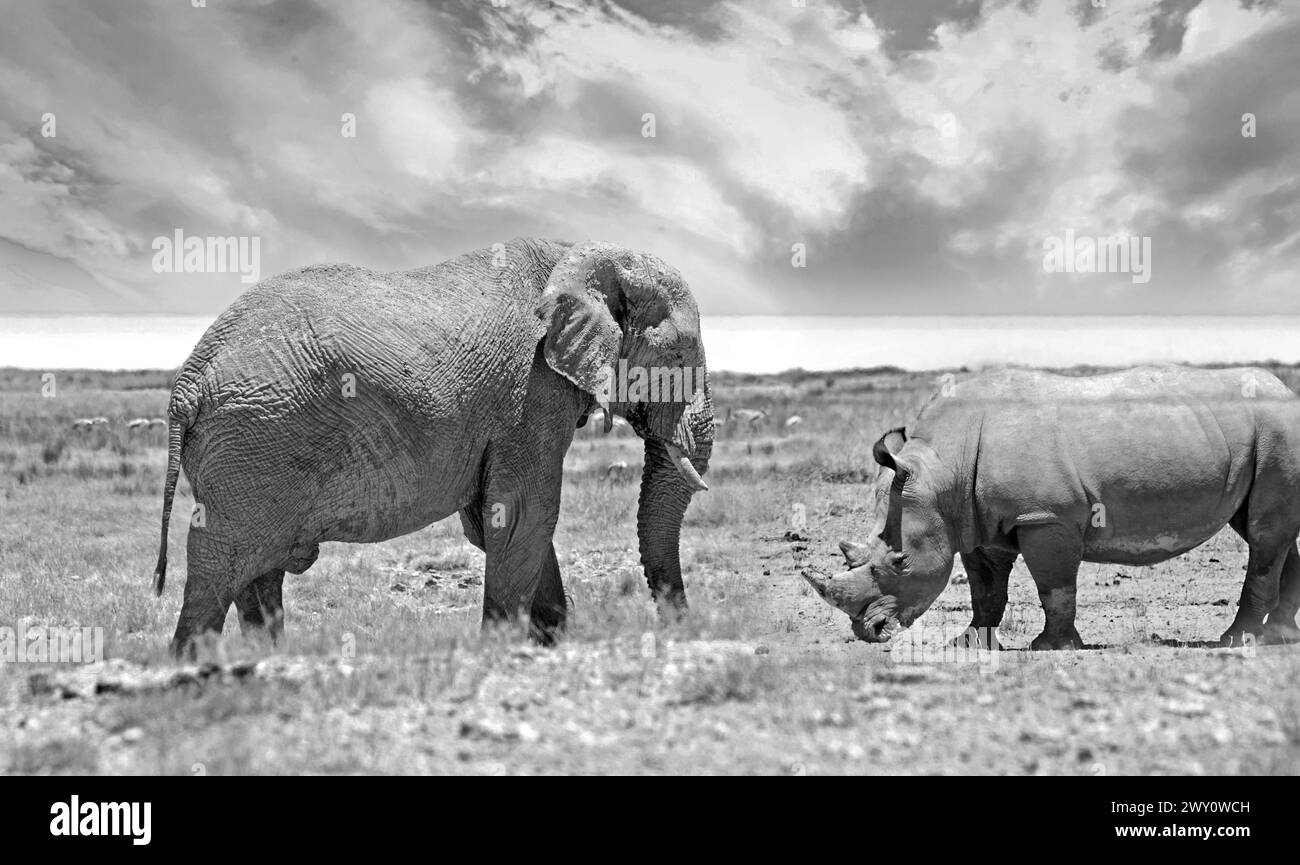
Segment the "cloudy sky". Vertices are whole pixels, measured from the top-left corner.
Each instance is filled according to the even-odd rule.
[[[258,237],[263,275],[314,263],[341,260],[387,270],[422,266],[517,235],[604,239],[655,252],[683,270],[706,313],[1300,313],[1300,0],[974,0],[660,0],[204,0],[0,0],[0,312],[218,312],[244,288],[236,274],[158,274],[153,269],[153,238],[175,234]],[[1151,238],[1151,276],[1045,273],[1044,242],[1066,233]],[[792,267],[793,245],[804,244],[806,267]],[[343,115],[355,115],[355,138],[344,135]],[[1243,136],[1244,114],[1254,114],[1255,136]]]

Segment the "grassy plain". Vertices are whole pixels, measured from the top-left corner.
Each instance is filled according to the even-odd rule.
[[[0,662],[0,772],[9,773],[861,773],[1297,773],[1300,764],[1300,652],[1277,648],[1229,651],[1194,647],[1217,636],[1233,615],[1246,557],[1243,543],[1227,531],[1180,559],[1149,569],[1085,564],[1080,580],[1080,631],[1093,650],[1045,655],[1020,651],[1041,628],[1042,614],[1024,565],[1016,566],[1004,639],[1014,651],[955,657],[939,648],[969,621],[969,598],[960,566],[940,600],[899,646],[879,647],[852,641],[847,618],[816,600],[797,574],[802,565],[836,568],[839,538],[861,538],[867,529],[872,444],[883,430],[906,423],[935,388],[939,374],[881,369],[772,376],[719,375],[713,380],[720,417],[730,408],[768,408],[771,417],[755,430],[736,423],[721,426],[707,493],[695,496],[684,527],[682,557],[691,611],[685,622],[664,628],[656,620],[637,560],[634,524],[641,445],[630,433],[580,431],[569,454],[556,546],[573,605],[572,626],[558,649],[538,649],[512,635],[479,635],[482,555],[465,541],[455,518],[380,545],[326,545],[312,570],[286,580],[287,638],[278,648],[241,638],[232,614],[224,640],[207,648],[207,666],[178,667],[165,654],[181,598],[188,488],[181,485],[173,528],[171,585],[160,600],[150,592],[165,455],[161,432],[129,433],[126,420],[164,415],[170,372],[57,372],[53,398],[43,395],[41,372],[0,369],[0,626],[102,627],[106,661],[93,665]],[[108,427],[74,433],[73,419],[109,417]],[[1274,367],[1291,387],[1300,386],[1300,369]],[[634,467],[625,478],[605,470],[619,459]]]

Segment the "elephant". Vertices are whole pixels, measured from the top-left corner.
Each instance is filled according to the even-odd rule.
[[[607,428],[617,414],[645,441],[637,517],[640,559],[660,615],[673,619],[687,607],[679,554],[680,528],[693,492],[703,490],[714,438],[714,421],[697,305],[679,272],[655,256],[606,243],[517,239],[425,268],[389,274],[341,264],[308,267],[267,279],[247,291],[213,322],[177,375],[168,406],[168,449],[155,594],[162,594],[166,574],[169,519],[182,466],[194,492],[183,601],[171,647],[174,656],[195,655],[198,635],[220,631],[232,603],[245,631],[262,629],[274,639],[283,634],[283,574],[301,574],[313,564],[323,541],[377,542],[412,532],[458,512],[466,538],[486,553],[482,624],[527,619],[532,638],[550,644],[565,626],[568,604],[552,539],[559,513],[563,459],[576,430],[599,406]],[[662,387],[632,387],[613,380],[615,371],[641,381],[659,374]]]

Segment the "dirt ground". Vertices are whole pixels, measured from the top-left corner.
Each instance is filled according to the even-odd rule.
[[[770,408],[774,420],[757,430],[723,427],[709,480],[712,488],[693,502],[683,534],[683,561],[691,614],[671,628],[658,623],[634,553],[636,481],[605,477],[610,461],[640,462],[639,441],[581,433],[569,455],[557,548],[574,609],[571,631],[557,649],[538,649],[515,633],[479,634],[482,559],[452,520],[379,545],[327,545],[311,571],[286,580],[287,638],[279,648],[241,638],[231,618],[224,640],[206,647],[201,665],[177,666],[165,656],[184,577],[184,525],[173,523],[173,582],[161,600],[149,592],[163,464],[161,442],[128,439],[123,431],[75,440],[63,430],[74,415],[151,416],[165,400],[165,374],[129,379],[84,374],[53,404],[32,392],[34,374],[0,370],[0,625],[102,627],[106,658],[92,665],[0,662],[0,771],[7,773],[407,773],[542,774],[564,773],[961,774],[1295,773],[1300,770],[1300,651],[1273,647],[1206,649],[1232,618],[1241,587],[1246,547],[1228,530],[1183,557],[1149,569],[1084,564],[1080,579],[1078,627],[1088,650],[1037,654],[1024,650],[1043,622],[1032,581],[1019,562],[1013,574],[1002,652],[957,653],[944,647],[969,622],[969,593],[959,564],[945,593],[918,624],[886,647],[854,641],[846,617],[819,601],[797,575],[802,565],[837,568],[840,538],[862,538],[868,521],[870,444],[885,428],[905,422],[933,386],[934,376],[888,371],[719,377],[719,406]]]

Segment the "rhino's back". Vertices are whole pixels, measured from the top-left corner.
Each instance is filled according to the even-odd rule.
[[[979,404],[988,402],[1045,401],[1117,402],[1126,400],[1169,401],[1191,398],[1217,398],[1227,400],[1243,398],[1295,399],[1295,395],[1273,373],[1258,367],[1202,369],[1169,364],[1157,364],[1088,376],[1071,376],[1042,370],[1011,368],[988,371],[960,381],[946,392],[940,391],[932,405],[950,402],[958,405]]]
[[[1143,564],[1181,553],[1207,540],[1239,510],[1251,488],[1261,436],[1291,451],[1300,402],[1276,377],[1260,369],[1197,370],[1171,366],[1141,368],[1099,376],[1071,377],[1033,371],[1003,371],[962,382],[949,405],[937,400],[914,432],[944,451],[944,442],[977,440],[974,464],[976,505],[989,530],[1006,533],[1018,525],[1060,521],[1084,527],[1085,559]],[[1294,459],[1282,460],[1282,471],[1294,465]]]

